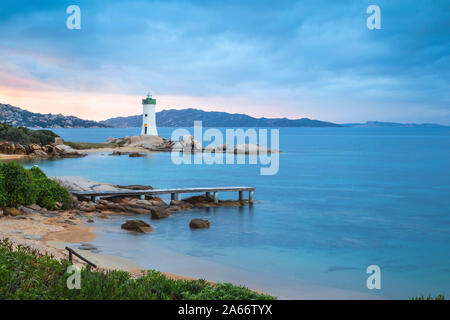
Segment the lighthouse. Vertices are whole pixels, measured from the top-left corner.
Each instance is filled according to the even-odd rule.
[[[143,117],[141,135],[158,135],[157,131],[155,114],[156,100],[152,98],[152,94],[148,93],[146,98],[142,99],[143,109]]]

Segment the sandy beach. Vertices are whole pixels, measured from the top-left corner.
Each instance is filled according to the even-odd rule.
[[[24,155],[10,154],[0,154],[0,161],[3,160],[16,160],[23,159],[28,157],[28,155]]]
[[[95,228],[84,224],[83,218],[77,217],[67,211],[62,212],[58,212],[56,217],[47,217],[40,214],[31,214],[23,216],[11,217],[0,216],[0,237],[9,239],[16,244],[27,245],[52,255],[57,259],[68,259],[68,254],[64,247],[68,246],[80,253],[83,257],[96,264],[99,269],[107,271],[114,270],[121,270],[129,272],[133,276],[138,276],[145,268],[131,261],[116,256],[97,253],[86,250],[79,249],[79,244],[88,243],[96,238]],[[196,278],[165,272],[161,272],[170,279],[179,280],[195,280]],[[82,267],[87,264],[74,256],[74,264]]]

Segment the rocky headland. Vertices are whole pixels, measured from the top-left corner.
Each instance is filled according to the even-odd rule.
[[[16,155],[32,157],[47,158],[72,158],[83,157],[87,155],[87,154],[74,149],[69,146],[63,144],[63,142],[57,138],[55,143],[45,145],[35,144],[37,143],[29,144],[23,144],[11,142],[4,142],[0,143],[0,153],[8,155]]]
[[[148,151],[163,152],[171,152],[173,151],[198,153],[196,152],[215,153],[247,154],[245,155],[263,153],[267,154],[274,153],[280,153],[280,151],[276,149],[272,149],[255,144],[238,144],[231,146],[226,144],[222,144],[215,147],[208,146],[204,148],[199,141],[195,140],[193,136],[189,135],[184,136],[177,141],[175,141],[157,136],[144,136],[129,136],[122,138],[108,138],[107,143],[116,144],[124,148],[134,148]],[[116,150],[110,155],[130,155],[131,152]]]

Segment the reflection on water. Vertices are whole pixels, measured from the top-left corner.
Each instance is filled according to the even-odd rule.
[[[280,172],[274,176],[260,176],[258,165],[173,165],[169,153],[159,153],[140,158],[111,157],[104,153],[93,154],[81,159],[35,160],[25,162],[26,166],[37,164],[49,175],[75,175],[117,184],[149,184],[155,187],[207,187],[234,185],[248,185],[256,187],[255,197],[257,201],[252,207],[196,209],[188,212],[175,213],[165,220],[149,220],[156,232],[143,236],[130,235],[120,229],[120,218],[96,221],[99,237],[92,243],[105,253],[117,254],[148,267],[157,267],[165,271],[228,281],[248,280],[241,283],[263,284],[267,291],[285,292],[288,296],[305,297],[304,287],[323,293],[314,286],[336,288],[329,291],[339,295],[345,290],[366,294],[376,294],[391,298],[406,298],[420,294],[450,293],[450,230],[450,169],[450,132],[448,128],[286,128],[280,130]],[[60,129],[56,131],[67,140],[84,141],[104,141],[109,136],[118,137],[133,134],[129,129]],[[373,264],[380,265],[382,272],[382,290],[375,292],[365,289],[366,267]],[[194,218],[205,218],[211,221],[211,228],[194,232],[189,229],[189,221]],[[221,199],[237,198],[237,193],[220,193]],[[170,138],[171,128],[161,128],[161,135]]]

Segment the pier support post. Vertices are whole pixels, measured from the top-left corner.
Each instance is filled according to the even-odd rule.
[[[145,200],[145,194],[142,194],[139,196],[140,200]]]
[[[206,192],[205,195],[206,198],[210,198],[210,192]]]
[[[94,196],[93,199],[93,200],[96,204],[100,199],[100,196]]]
[[[219,203],[219,193],[217,192],[213,192],[214,202],[215,203],[217,203],[215,204]]]
[[[239,191],[239,201],[245,200],[243,198],[243,191]]]
[[[171,193],[171,200],[175,200],[175,193]]]
[[[254,191],[249,191],[249,203],[253,203],[254,199]]]

